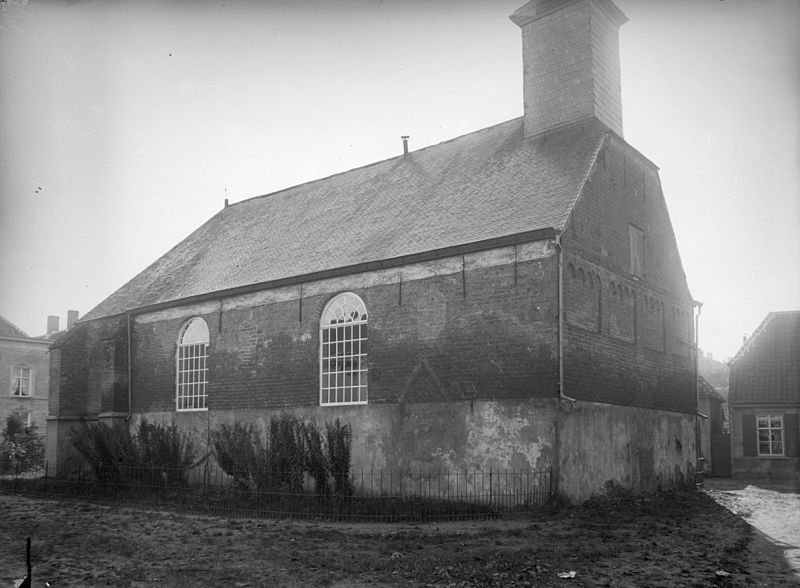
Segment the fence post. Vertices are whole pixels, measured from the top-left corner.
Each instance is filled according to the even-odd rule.
[[[491,467],[489,470],[489,480],[490,484],[489,493],[489,505],[491,506],[493,503],[493,473]]]
[[[49,466],[49,462],[45,462],[44,473],[44,486],[43,490],[46,494],[48,490],[48,478]]]

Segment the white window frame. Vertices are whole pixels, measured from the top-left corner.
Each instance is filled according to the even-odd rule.
[[[33,380],[34,372],[31,367],[23,365],[12,366],[11,381],[11,396],[18,398],[27,398],[33,396],[34,388],[34,378]],[[17,393],[16,391],[17,385],[21,383],[23,380],[27,380],[27,393]],[[27,377],[23,377],[20,372],[27,371]]]
[[[179,332],[176,349],[175,360],[176,369],[175,384],[175,409],[180,412],[199,411],[207,411],[208,361],[209,329],[205,321],[199,317],[194,317],[185,322]],[[192,329],[190,341],[185,341],[187,333]]]
[[[783,414],[756,414],[756,437],[758,456],[763,457],[781,457],[785,455],[784,431]],[[774,450],[776,443],[779,446],[780,452]],[[762,445],[767,445],[767,451],[762,451]],[[764,438],[762,441],[762,432]]]
[[[366,306],[359,296],[351,292],[346,292],[337,295],[326,304],[320,319],[319,342],[320,406],[364,405],[368,403],[368,389],[367,338],[368,315]]]

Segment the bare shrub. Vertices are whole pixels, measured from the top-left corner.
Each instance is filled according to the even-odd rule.
[[[103,423],[82,423],[81,427],[71,430],[67,438],[89,464],[99,481],[110,483],[129,483],[131,476],[147,476],[151,482],[183,483],[185,471],[193,466],[197,455],[197,447],[190,435],[179,429],[175,423],[168,425],[150,423],[142,418],[135,434],[124,422],[116,422],[110,426]]]

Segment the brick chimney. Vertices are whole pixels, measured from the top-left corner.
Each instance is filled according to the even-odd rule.
[[[58,331],[59,331],[59,316],[53,315],[48,315],[47,320],[47,330],[46,334],[49,335]]]
[[[77,321],[79,317],[79,311],[75,310],[67,310],[67,329],[71,329]]]
[[[622,119],[618,28],[628,19],[611,0],[532,0],[511,15],[511,20],[522,28],[523,64],[524,124],[525,137],[530,137],[588,117],[595,117],[622,137]]]

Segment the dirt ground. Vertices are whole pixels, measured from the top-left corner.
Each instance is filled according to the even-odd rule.
[[[82,502],[0,495],[0,586],[10,586],[25,574],[25,536],[32,536],[33,586],[551,586],[800,586],[800,576],[793,576],[784,557],[787,544],[797,545],[797,539],[762,536],[742,518],[716,503],[709,494],[740,510],[750,508],[748,520],[758,518],[747,497],[757,492],[713,489],[709,492],[673,493],[647,498],[615,497],[550,514],[481,522],[406,524],[359,524],[214,517],[151,511]],[[573,571],[571,579],[558,576]]]

